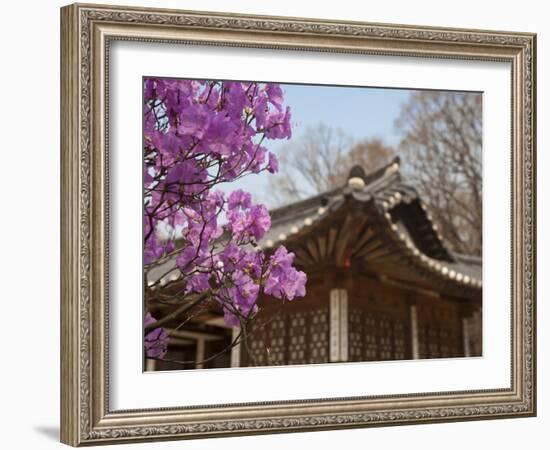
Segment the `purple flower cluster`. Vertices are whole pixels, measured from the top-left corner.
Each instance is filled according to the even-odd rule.
[[[148,357],[161,359],[167,354],[168,336],[164,328],[160,327],[156,328],[145,334],[144,341],[145,352]],[[150,313],[147,313],[144,322],[144,329],[157,321]]]
[[[296,270],[292,265],[295,257],[294,253],[288,252],[284,246],[280,246],[269,259],[269,267],[266,275],[266,279],[264,291],[268,294],[280,299],[284,298],[291,300],[297,297],[301,297],[305,296],[305,285],[307,278],[304,272]]]
[[[251,202],[251,195],[241,190],[238,190],[231,193],[229,197],[227,214],[228,226],[232,233],[238,241],[243,241],[253,236],[256,241],[260,241],[271,226],[271,220],[268,212],[264,205],[253,205]]]
[[[253,203],[250,193],[238,189],[226,197],[216,186],[252,174],[278,171],[278,159],[262,144],[273,139],[287,139],[291,137],[290,108],[285,106],[283,91],[279,85],[268,83],[159,79],[147,78],[144,83],[144,257],[146,270],[160,264],[168,258],[174,258],[185,286],[184,295],[201,295],[219,302],[223,308],[226,322],[232,325],[241,325],[257,311],[257,300],[262,291],[279,299],[291,300],[305,295],[306,275],[293,267],[293,255],[282,246],[269,258],[259,249],[258,243],[272,226],[266,206]],[[165,351],[166,331],[156,328],[145,336],[146,352],[158,355]]]

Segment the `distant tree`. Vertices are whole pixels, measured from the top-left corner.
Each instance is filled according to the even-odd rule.
[[[361,165],[367,173],[375,170],[387,164],[392,160],[395,155],[395,151],[393,147],[387,145],[379,138],[375,137],[370,139],[364,139],[358,142],[354,145],[346,156],[346,168],[342,168],[343,172],[343,182],[347,177],[350,169],[355,165]]]
[[[351,168],[357,164],[362,165],[367,172],[375,169],[387,163],[394,156],[394,150],[383,143],[381,139],[376,138],[363,140],[356,142],[349,136],[339,129],[321,123],[316,126],[308,127],[304,135],[299,139],[291,143],[287,147],[280,155],[280,175],[270,178],[271,192],[278,204],[283,204],[323,192],[344,184]]]
[[[428,205],[441,233],[457,252],[480,255],[482,249],[482,94],[439,92],[419,92],[411,95],[395,124],[402,137],[399,147],[399,152],[404,161],[404,170],[418,189],[424,202]]]

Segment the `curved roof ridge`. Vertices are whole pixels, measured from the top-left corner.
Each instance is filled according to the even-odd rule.
[[[273,222],[280,220],[287,214],[299,210],[318,207],[320,203],[327,202],[320,206],[325,206],[329,203],[329,198],[336,195],[344,193],[349,186],[345,185],[336,187],[307,198],[298,200],[287,205],[277,207],[269,211]],[[399,170],[400,158],[395,156],[390,162],[371,172],[364,175],[363,180],[365,183],[364,190],[369,190],[373,187],[375,182],[385,180],[388,182],[395,180],[395,173],[400,180]]]
[[[275,209],[270,211],[274,230],[270,235],[269,241],[273,242],[280,236],[287,236],[291,230],[301,229],[306,224],[317,221],[320,217],[337,208],[338,200],[348,196],[352,197],[356,200],[362,202],[373,200],[382,213],[388,213],[392,218],[391,224],[399,222],[404,214],[410,216],[411,220],[407,220],[403,223],[410,238],[414,239],[416,247],[429,257],[441,262],[445,261],[450,264],[481,265],[480,261],[473,256],[469,259],[469,255],[462,256],[453,252],[451,248],[439,231],[426,203],[422,199],[415,186],[404,181],[400,169],[400,159],[396,157],[386,164],[367,175],[359,165],[351,169],[349,179],[356,182],[334,188],[313,196]]]

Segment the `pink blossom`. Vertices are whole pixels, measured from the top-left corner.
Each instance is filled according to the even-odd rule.
[[[238,208],[242,209],[246,209],[250,208],[252,199],[251,194],[240,189],[231,192],[229,196],[228,202],[228,206],[230,210]]]
[[[227,324],[237,326],[257,312],[256,302],[262,291],[277,298],[293,299],[305,295],[306,275],[293,267],[293,255],[281,247],[269,259],[256,245],[271,228],[271,218],[265,206],[253,203],[251,194],[242,190],[233,191],[226,199],[222,191],[216,189],[217,185],[264,171],[274,173],[278,172],[278,161],[275,155],[260,144],[266,140],[291,138],[290,108],[284,105],[283,91],[278,84],[266,83],[145,78],[144,83],[144,165],[143,169],[144,185],[144,262],[149,268],[168,255],[173,255],[185,293],[203,293],[219,301]],[[166,332],[159,327],[145,335],[146,353],[158,357],[165,356],[167,341]],[[154,320],[147,316],[146,321]]]
[[[294,258],[294,254],[288,251],[284,246],[280,246],[273,255],[269,259],[269,266],[264,289],[265,293],[280,299],[285,298],[292,301],[295,297],[302,297],[306,295],[305,286],[307,281],[307,277],[305,273],[297,270],[292,266]]]
[[[268,158],[268,163],[267,170],[271,173],[277,173],[279,168],[279,165],[278,160],[275,154],[270,152]]]
[[[146,356],[153,358],[162,358],[167,354],[168,336],[164,328],[159,327],[154,329],[146,334],[144,338],[144,344]],[[147,313],[144,320],[144,329],[157,321],[150,313]]]

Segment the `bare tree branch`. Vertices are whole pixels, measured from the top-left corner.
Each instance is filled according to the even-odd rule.
[[[482,101],[481,94],[442,92],[419,92],[411,95],[408,103],[404,105],[400,116],[396,121],[395,125],[402,138],[399,149],[404,161],[404,168],[418,189],[424,202],[428,204],[436,221],[445,237],[456,252],[481,255],[482,245]]]
[[[309,127],[303,137],[289,145],[282,153],[281,162],[281,173],[269,181],[272,187],[271,191],[280,205],[323,192],[344,184],[351,168],[355,165],[361,165],[368,171],[376,169],[388,162],[394,155],[394,150],[377,138],[356,142],[341,130],[330,127],[321,123],[314,127]]]

